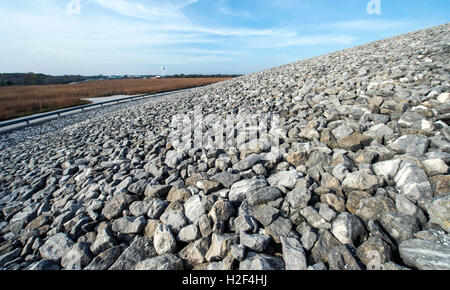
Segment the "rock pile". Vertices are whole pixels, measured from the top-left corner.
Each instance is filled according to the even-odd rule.
[[[249,269],[450,269],[450,178],[448,167],[450,160],[450,99],[449,88],[450,24],[428,29],[322,56],[198,89],[144,102],[108,113],[91,114],[89,119],[43,134],[29,129],[27,138],[15,133],[0,136],[0,268],[12,270],[27,269],[33,270],[74,269],[100,270]],[[272,152],[273,144],[252,140],[254,147],[200,148],[179,151],[169,137],[173,129],[171,119],[176,114],[191,114],[199,105],[203,114],[271,113],[279,116],[279,152]],[[203,126],[213,126],[215,121],[205,118]]]

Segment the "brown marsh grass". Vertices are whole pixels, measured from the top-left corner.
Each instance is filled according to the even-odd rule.
[[[34,114],[90,103],[81,99],[87,98],[102,97],[114,95],[132,95],[163,92],[168,91],[202,86],[229,79],[227,78],[175,78],[171,79],[134,79],[104,80],[84,82],[75,84],[53,85],[19,86],[10,86],[0,87],[0,121]]]

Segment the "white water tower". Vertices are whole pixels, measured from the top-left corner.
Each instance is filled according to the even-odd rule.
[[[161,66],[161,76],[160,74],[161,77],[165,77],[166,70],[164,66]]]

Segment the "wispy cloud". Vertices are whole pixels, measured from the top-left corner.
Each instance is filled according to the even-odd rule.
[[[230,8],[226,0],[220,0],[217,4],[218,7],[221,13],[222,13],[225,15],[236,17],[253,18],[253,15],[249,12],[247,11],[234,9]]]

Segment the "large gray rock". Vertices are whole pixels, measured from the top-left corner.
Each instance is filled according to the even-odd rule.
[[[185,158],[185,154],[181,152],[175,151],[169,151],[168,153],[167,151],[165,162],[168,166],[172,168],[176,168],[179,163]]]
[[[154,247],[159,256],[160,255],[171,253],[174,253],[177,247],[177,244],[175,238],[172,233],[170,229],[167,225],[163,224],[159,224],[156,228],[154,235]]]
[[[439,243],[417,239],[410,239],[402,242],[399,247],[401,257],[404,263],[412,267],[422,270],[450,270],[450,249],[448,245],[443,245]]]
[[[109,269],[121,254],[121,249],[118,245],[105,251],[96,256],[84,269],[85,270],[89,270],[100,271]]]
[[[91,246],[90,249],[93,254],[96,255],[109,249],[115,246],[116,242],[113,236],[106,226],[105,227],[98,231],[96,238],[94,242]]]
[[[253,251],[259,252],[263,252],[266,248],[268,245],[270,241],[270,237],[266,235],[253,234],[251,235],[244,233],[246,232],[241,232],[240,235],[240,244],[248,248]]]
[[[309,206],[300,211],[301,213],[312,227],[319,229],[329,229],[331,228],[331,224],[324,219],[313,207]]]
[[[71,247],[69,251],[64,254],[61,260],[61,264],[65,269],[76,270],[81,270],[90,263],[92,259],[92,255],[89,249],[89,243],[79,242]]]
[[[203,199],[200,195],[194,195],[188,199],[184,205],[185,211],[185,215],[189,223],[194,223],[198,221],[206,212],[206,208]]]
[[[230,201],[239,201],[237,202],[243,201],[246,197],[246,195],[254,191],[256,191],[268,185],[266,180],[261,179],[245,179],[247,180],[242,180],[233,184],[229,193],[229,197]]]
[[[389,148],[401,154],[406,153],[417,156],[422,156],[427,150],[430,142],[426,136],[422,135],[405,135],[397,139],[388,145],[388,149]]]
[[[432,199],[427,205],[427,211],[430,217],[430,221],[439,225],[448,233],[450,233],[450,194],[444,196],[439,196]]]
[[[149,237],[137,237],[131,244],[119,257],[109,269],[112,270],[133,270],[136,265],[140,262],[157,256],[157,252],[153,246],[153,238]]]
[[[277,187],[272,186],[270,187],[265,187],[255,191],[248,192],[246,195],[247,201],[250,206],[252,206],[260,204],[264,204],[277,199],[281,197],[281,193]]]
[[[118,219],[113,222],[112,226],[112,230],[123,234],[136,234],[142,232],[142,231],[146,224],[146,219],[142,216],[140,217],[123,217]]]
[[[364,170],[365,171],[360,171],[354,172],[347,174],[346,178],[343,180],[342,185],[343,190],[348,192],[357,190],[364,191],[374,191],[378,187],[383,185],[383,179]]]
[[[161,222],[169,227],[173,234],[176,235],[180,232],[180,230],[188,224],[188,222],[182,210],[173,210],[171,211],[165,212],[160,218]]]
[[[416,202],[423,205],[425,200],[432,198],[433,194],[432,188],[427,176],[423,170],[418,166],[414,163],[407,161],[403,161],[401,165],[399,170],[395,176],[394,180],[396,184],[396,188],[399,190],[400,194],[404,195],[410,200]]]
[[[286,270],[307,270],[307,265],[306,256],[303,248],[301,244],[298,240],[294,238],[290,238],[282,237],[281,239],[283,259],[284,259]]]
[[[265,270],[285,270],[285,265],[284,261],[280,258],[275,257],[260,253],[249,252],[246,257],[239,265],[239,270],[254,270],[258,271]]]
[[[117,194],[112,198],[108,201],[106,203],[102,211],[102,214],[109,220],[116,218],[121,215],[123,210],[130,204],[135,200],[135,197],[121,192]]]
[[[302,209],[306,207],[307,207],[308,203],[310,200],[312,195],[311,191],[305,188],[297,188],[287,193],[286,200],[288,201],[292,208],[296,208]]]
[[[302,177],[301,173],[300,173],[296,171],[281,171],[272,175],[268,178],[268,181],[271,186],[282,186],[290,189],[294,188],[297,181]]]
[[[160,256],[149,259],[144,260],[138,263],[134,268],[134,270],[182,270],[184,269],[183,265],[183,261],[178,257],[172,254],[165,254]]]
[[[42,247],[41,246],[39,250],[40,254],[43,259],[48,259],[60,262],[62,257],[70,250],[74,243],[65,233],[59,233],[55,235],[50,237],[49,237]]]
[[[358,217],[353,215],[349,213],[342,213],[333,221],[330,232],[343,244],[355,244],[362,241],[366,234],[366,230],[364,225],[362,221]]]

